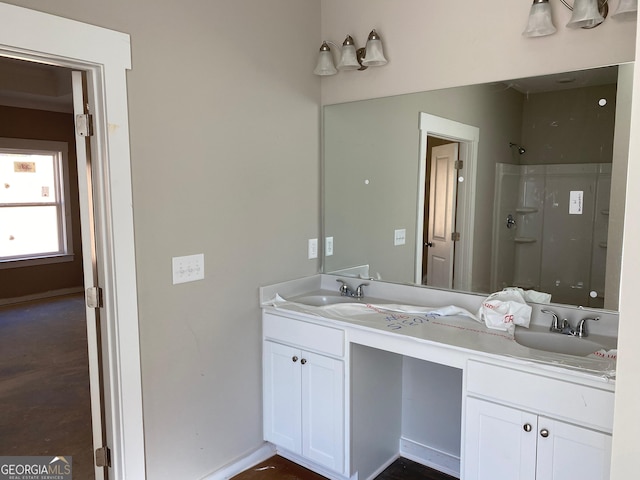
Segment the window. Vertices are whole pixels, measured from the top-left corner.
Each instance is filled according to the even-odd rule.
[[[0,268],[73,260],[69,206],[67,155],[67,144],[63,142],[53,142],[30,140],[0,138]]]

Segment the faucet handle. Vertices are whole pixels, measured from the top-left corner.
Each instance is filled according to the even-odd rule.
[[[551,310],[541,309],[541,312],[547,314],[552,315],[553,319],[550,327],[550,331],[554,331],[555,332],[563,330],[560,324],[560,320],[557,314]]]
[[[599,321],[599,317],[586,317],[582,319],[581,319],[576,326],[575,333],[576,331],[575,335],[581,338],[588,337],[587,323],[585,323],[589,320],[594,321]]]
[[[357,298],[361,298],[364,296],[363,287],[367,286],[370,284],[368,283],[362,283],[356,288],[354,296]]]
[[[341,285],[339,288],[339,290],[342,296],[346,296],[349,295],[349,288],[346,283],[342,280],[340,279],[336,279],[337,282],[341,284]]]

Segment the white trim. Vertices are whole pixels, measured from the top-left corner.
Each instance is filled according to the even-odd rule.
[[[263,462],[276,454],[276,448],[271,444],[266,442],[256,450],[244,457],[202,478],[202,480],[226,480],[258,464]]]
[[[400,443],[400,456],[434,469],[460,479],[460,457],[411,440],[401,436]]]
[[[55,290],[34,294],[18,297],[0,299],[0,306],[11,305],[56,297],[80,293],[84,291],[84,287],[74,287],[68,288]]]
[[[465,181],[458,184],[458,205],[456,215],[457,230],[461,232],[461,239],[455,250],[454,269],[454,290],[471,291],[473,253],[474,221],[475,214],[474,203],[476,187],[477,156],[480,131],[479,128],[422,112],[420,112],[419,122],[420,134],[419,161],[416,244],[415,283],[422,284],[423,231],[424,223],[424,203],[427,159],[427,136],[433,136],[459,142],[460,146],[459,155],[464,162]]]
[[[113,451],[109,479],[145,479],[145,463],[135,260],[134,243],[126,79],[126,70],[131,68],[130,38],[126,34],[11,5],[0,3],[0,55],[87,71],[89,96],[95,100],[95,139],[96,151],[92,151],[94,165],[99,174],[93,179],[96,190],[95,200],[98,211],[96,217],[99,270],[104,278],[105,307],[101,313],[108,327],[105,343],[104,360],[108,374],[104,379],[105,393],[106,427],[109,445]]]

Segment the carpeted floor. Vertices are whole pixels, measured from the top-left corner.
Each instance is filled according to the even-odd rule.
[[[53,299],[0,307],[0,456],[17,455],[52,455],[72,457],[74,480],[90,480],[94,478],[86,330],[84,300],[83,295],[72,295]]]

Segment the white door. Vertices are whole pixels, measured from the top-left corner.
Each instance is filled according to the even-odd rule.
[[[88,137],[79,134],[76,128],[76,152],[78,172],[78,186],[80,202],[81,229],[83,260],[84,285],[87,290],[100,285],[96,255],[94,216],[93,212],[90,147]],[[93,445],[94,451],[107,445],[102,421],[103,417],[102,407],[104,399],[101,378],[101,356],[102,346],[99,342],[99,338],[105,338],[106,332],[101,330],[100,323],[99,308],[92,306],[88,300],[85,304],[86,315],[90,389]],[[84,92],[82,72],[72,71],[72,78],[74,116],[80,115],[85,113],[87,103]],[[101,480],[105,478],[105,466],[98,467],[94,461],[95,479]]]
[[[306,352],[302,352],[301,366],[302,372],[302,452],[305,457],[342,474],[344,468],[344,365],[342,361],[319,355]]]
[[[612,436],[546,418],[539,417],[537,437],[538,441],[537,478],[547,480],[605,480],[609,479]]]
[[[301,353],[299,349],[272,342],[266,341],[263,344],[264,352],[263,393],[264,439],[295,453],[301,453]]]
[[[425,241],[427,264],[427,285],[435,287],[452,288],[453,283],[454,242],[451,238],[455,228],[456,192],[457,185],[456,162],[458,158],[458,143],[452,143],[444,145],[433,147],[430,164],[431,168],[429,198],[428,235]]]
[[[466,398],[466,418],[464,432],[463,479],[468,480],[536,480],[536,447],[537,415],[474,398]],[[537,477],[544,480],[551,480],[551,477]],[[577,476],[573,480],[581,477]]]

